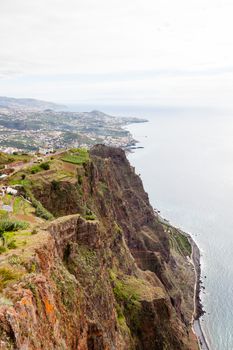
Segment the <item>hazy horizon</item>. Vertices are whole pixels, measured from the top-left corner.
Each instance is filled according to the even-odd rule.
[[[232,109],[233,71],[233,36],[233,23],[231,19],[233,3],[227,0],[184,1],[179,0],[174,3],[168,0],[147,1],[137,0],[125,2],[121,0],[80,1],[42,0],[40,2],[8,0],[2,0],[0,6],[0,37],[1,41],[0,64],[0,95],[16,97],[28,97],[69,104],[120,105],[213,106],[225,106]]]

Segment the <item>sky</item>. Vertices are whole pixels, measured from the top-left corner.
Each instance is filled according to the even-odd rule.
[[[233,80],[233,2],[228,0],[77,0],[0,0],[0,96],[31,97],[66,103],[122,104],[173,105],[217,105],[232,106]]]

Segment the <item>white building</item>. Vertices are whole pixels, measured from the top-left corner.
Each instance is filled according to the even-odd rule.
[[[7,194],[16,195],[17,195],[18,191],[16,189],[9,187],[7,187],[6,192]]]

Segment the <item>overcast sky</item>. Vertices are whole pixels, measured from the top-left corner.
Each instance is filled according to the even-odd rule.
[[[233,0],[79,0],[0,0],[0,95],[20,97],[33,97],[62,102],[124,104],[181,105],[182,103],[196,105],[222,104],[231,105],[233,92]]]

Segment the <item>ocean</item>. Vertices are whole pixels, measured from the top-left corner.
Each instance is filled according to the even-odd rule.
[[[201,296],[206,314],[199,320],[211,350],[233,350],[233,344],[233,114],[222,111],[212,111],[196,109],[156,111],[148,116],[149,122],[144,124],[132,125],[128,128],[136,139],[140,141],[139,145],[144,147],[129,155],[129,160],[140,174],[150,198],[152,205],[160,210],[162,215],[175,225],[190,233],[201,250],[201,258],[202,278],[204,287]]]
[[[138,146],[144,147],[128,155],[129,160],[143,180],[144,186],[149,195],[152,206],[161,211],[161,215],[166,218],[174,225],[191,234],[201,251],[201,262],[203,286],[201,297],[206,313],[200,320],[202,328],[211,350],[233,350],[233,344],[233,113],[219,109],[197,108],[137,108],[123,107],[113,108],[104,106],[99,108],[104,112],[114,115],[128,115],[148,118],[147,123],[129,125],[128,129],[139,142]]]

